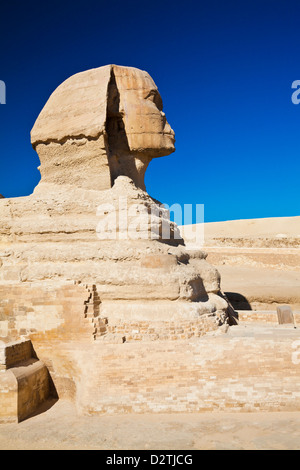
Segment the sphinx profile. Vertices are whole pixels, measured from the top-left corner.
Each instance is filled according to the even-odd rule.
[[[41,163],[40,169],[42,178],[41,182],[62,185],[71,185],[86,189],[101,190],[110,189],[117,177],[122,175],[131,178],[137,187],[145,190],[144,177],[146,169],[153,158],[169,155],[175,150],[174,144],[175,140],[174,133],[167,121],[163,109],[162,101],[156,85],[148,73],[135,68],[110,65],[75,75],[67,80],[54,91],[37,120],[31,132],[31,142],[39,155]]]

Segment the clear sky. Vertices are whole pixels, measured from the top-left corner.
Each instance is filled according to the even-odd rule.
[[[99,0],[71,1],[65,0],[46,2],[6,0],[0,7],[0,30],[1,46],[0,77],[6,84],[6,104],[0,106],[0,193],[9,198],[30,194],[39,181],[38,158],[30,143],[30,131],[40,111],[55,88],[71,75],[84,70],[109,64],[125,65],[147,70],[155,81],[163,98],[165,114],[176,134],[176,152],[170,156],[153,160],[146,173],[146,188],[153,197],[167,204],[205,204],[205,221],[300,215],[299,177],[300,169],[300,106],[292,103],[292,82],[300,79],[300,0],[197,0],[107,1]]]

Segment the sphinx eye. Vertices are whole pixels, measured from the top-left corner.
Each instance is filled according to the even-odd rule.
[[[151,90],[145,98],[145,99],[155,102],[155,100],[157,93],[155,90]]]
[[[151,101],[156,105],[159,110],[162,110],[163,108],[162,100],[160,96],[160,95],[157,90],[151,90],[145,98],[146,99]]]

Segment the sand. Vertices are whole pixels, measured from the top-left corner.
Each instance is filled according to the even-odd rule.
[[[19,424],[1,424],[0,429],[0,450],[7,450],[274,450],[300,450],[300,412],[248,413],[219,413],[156,415],[134,415],[130,414],[120,416],[112,415],[77,417],[73,404],[63,401],[49,402],[50,409]]]
[[[300,238],[300,216],[296,216],[292,217],[265,218],[255,219],[233,220],[230,221],[205,223],[205,236],[206,240],[224,237],[227,238],[252,238],[256,239],[263,238],[272,238],[276,239],[285,238]],[[195,229],[195,226],[194,226],[185,226],[186,234]]]

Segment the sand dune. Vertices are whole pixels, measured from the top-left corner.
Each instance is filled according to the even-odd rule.
[[[205,245],[207,245],[214,240],[223,239],[251,239],[255,240],[260,239],[288,240],[295,239],[299,239],[299,245],[300,243],[300,216],[296,216],[294,217],[270,218],[255,219],[235,220],[220,222],[205,223],[203,227],[195,225],[189,225],[181,226],[180,229],[183,234],[188,240],[189,244],[193,242],[193,234],[195,234],[196,230],[204,230],[204,235]]]

